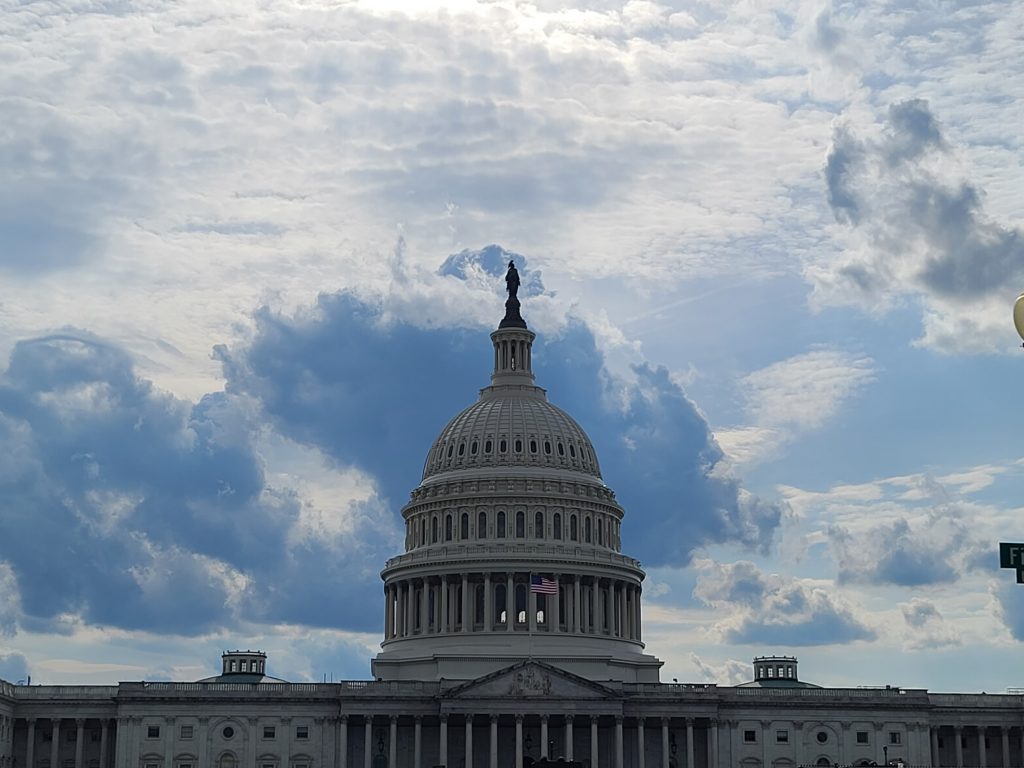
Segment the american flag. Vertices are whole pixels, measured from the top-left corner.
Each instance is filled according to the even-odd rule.
[[[557,594],[558,590],[558,585],[556,581],[542,576],[535,575],[531,577],[531,592],[539,594]]]

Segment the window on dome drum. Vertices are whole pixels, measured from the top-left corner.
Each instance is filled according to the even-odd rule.
[[[431,539],[432,543],[437,543],[438,539],[438,519],[435,515],[432,519],[432,537]]]
[[[482,511],[478,513],[477,529],[476,533],[477,535],[477,539],[483,539],[486,535],[486,513]]]
[[[537,452],[537,444],[536,440],[531,439],[530,442],[530,453],[532,454],[536,454]]]
[[[559,456],[561,457],[565,455],[564,446],[562,442],[558,442],[557,445],[557,451]]]
[[[578,524],[577,517],[574,513],[570,518],[570,539],[574,541],[578,541]]]
[[[447,451],[447,457],[449,460],[452,456],[454,448],[454,445],[449,445]]]
[[[516,514],[516,538],[525,538],[525,515],[523,511],[518,511]]]
[[[591,543],[592,533],[591,519],[588,515],[584,520],[584,539],[585,543]]]
[[[506,622],[506,586],[503,584],[498,584],[494,586],[495,594],[495,610],[498,623],[503,624]]]
[[[545,535],[544,515],[540,512],[535,513],[534,536],[538,539],[543,539]]]
[[[569,445],[570,457],[573,459],[577,458],[576,457],[576,450],[574,444],[569,443],[571,444]]]
[[[502,453],[506,453],[507,451],[507,441],[504,439],[502,439],[499,444],[499,452]]]
[[[445,518],[445,541],[451,541],[453,536],[452,523],[452,518],[451,514],[447,514]]]
[[[463,540],[469,540],[469,517],[468,513],[462,513],[460,524],[460,538]]]
[[[473,456],[477,455],[478,449],[478,445],[477,441],[474,440],[471,444],[470,450],[470,454]]]
[[[562,540],[562,519],[561,514],[556,512],[553,516],[553,538],[557,540]]]
[[[526,586],[523,584],[517,584],[515,587],[515,611],[517,624],[525,624],[527,619],[527,599]]]
[[[552,451],[551,442],[546,440],[544,443],[544,451],[546,455],[551,455]]]
[[[515,453],[522,453],[522,442],[520,439],[516,439],[514,445],[514,449]]]
[[[506,519],[505,512],[501,511],[497,513],[496,532],[496,538],[505,538],[506,534]]]
[[[465,454],[465,442],[460,442],[458,450],[458,456],[461,457]]]
[[[489,455],[492,451],[492,440],[486,440],[484,444],[484,453]]]
[[[426,542],[426,520],[421,518],[420,521],[420,544],[425,546]]]

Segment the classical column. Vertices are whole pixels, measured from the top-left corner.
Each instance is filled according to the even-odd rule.
[[[446,575],[442,575],[440,585],[440,595],[441,599],[440,618],[438,624],[439,632],[448,632],[449,596],[449,588],[448,580]]]
[[[574,593],[572,604],[573,612],[572,627],[571,631],[577,633],[581,632],[581,582],[579,574],[575,574],[573,579]]]
[[[371,768],[372,764],[372,733],[373,721],[372,716],[368,715],[364,717],[364,768]]]
[[[669,750],[669,718],[662,718],[661,723],[661,729],[662,753],[661,758],[662,768],[669,768],[669,759],[670,755]]]
[[[484,631],[489,632],[493,631],[494,625],[494,598],[490,572],[485,572],[485,590],[484,613]]]
[[[75,760],[75,768],[83,768],[84,729],[85,723],[85,718],[76,718],[76,737]],[[165,758],[165,765],[170,765],[170,760]],[[170,743],[168,743],[168,750],[170,750]],[[171,722],[174,722],[172,717]]]
[[[640,599],[642,590],[638,587],[637,589],[636,612],[636,639],[640,642],[642,639],[642,622],[641,599]]]
[[[545,618],[549,632],[560,632],[560,605],[562,585],[560,574],[554,573],[553,578],[556,584],[556,589],[550,600],[550,616],[546,615]]]
[[[711,719],[709,724],[708,735],[708,764],[709,768],[718,768],[719,762],[719,748],[718,725],[717,719]],[[799,738],[801,724],[796,732]],[[799,752],[799,746],[797,764],[800,765]]]
[[[685,722],[686,726],[687,768],[695,768],[694,732],[694,723],[693,718],[686,718]],[[767,737],[763,740],[767,743]],[[767,761],[763,765],[769,765]]]
[[[598,720],[598,717],[592,715],[590,718],[590,736],[591,768],[598,768],[600,763],[599,756]]]
[[[51,752],[50,767],[57,768],[60,766],[59,759],[60,733],[60,718],[52,718],[52,733]]]
[[[618,636],[623,638],[627,637],[627,629],[626,631],[627,620],[626,583],[620,583],[618,591],[619,597],[619,617]]]
[[[1009,768],[1010,765],[1009,760],[1009,729],[1006,725],[1000,727],[1001,733],[1001,742],[1002,764],[1002,768]]]
[[[931,752],[929,765],[937,768],[941,764],[938,745],[938,727],[931,726],[929,727],[930,735],[930,746]]]
[[[385,639],[389,639],[391,636],[391,590],[390,585],[385,585],[384,589],[385,599],[385,612],[384,633]]]
[[[175,738],[174,730],[175,726],[175,717],[166,717],[164,721],[163,735],[164,747],[164,766],[173,766],[173,753]],[[76,768],[82,768],[76,754]],[[80,737],[84,723],[79,728]],[[250,728],[250,733],[254,733],[254,728]]]
[[[397,729],[398,715],[390,715],[389,742],[389,768],[397,768],[397,749],[398,733]]]
[[[565,716],[565,757],[567,761],[573,761],[574,743],[574,734],[573,730],[574,722],[574,716],[570,714]]]
[[[448,762],[448,737],[447,730],[448,720],[447,715],[442,715],[440,719],[439,736],[439,764],[447,766]]]
[[[515,602],[513,574],[510,572],[506,574],[507,580],[505,605],[506,621],[506,631],[512,632],[514,628],[514,608]]]
[[[804,739],[802,729],[803,731],[803,721],[799,721],[794,723],[795,737],[795,760],[798,766],[803,764],[803,755]],[[716,766],[712,766],[712,768],[717,768]]]
[[[489,768],[497,768],[498,762],[498,716],[493,714],[490,717],[490,741]]]
[[[953,729],[954,733],[955,761],[956,768],[964,768],[962,744],[962,725],[955,725]]]
[[[548,743],[548,732],[549,716],[546,714],[541,714],[541,721],[540,754],[542,759],[545,759],[549,757]]]
[[[465,721],[465,759],[464,764],[465,768],[473,768],[473,714],[467,714]]]
[[[591,598],[590,623],[592,624],[594,634],[600,633],[599,590],[600,592],[599,581],[596,577],[592,579]]]
[[[199,721],[198,768],[207,768],[210,760],[209,755],[210,746],[208,734],[209,732],[209,717],[200,717]],[[121,739],[120,732],[120,723],[118,726],[117,740],[119,743]],[[122,763],[117,763],[115,768],[121,768]]]
[[[290,759],[291,745],[293,734],[291,717],[282,717],[280,720],[283,733],[281,761],[283,766],[290,766]],[[248,740],[246,749],[248,753],[246,763],[255,766],[257,749],[256,738],[256,729],[259,721],[255,718],[249,718],[251,736]]]
[[[421,582],[420,621],[420,633],[424,635],[429,633],[429,612],[428,614],[429,598],[428,594],[431,587],[425,577]]]
[[[339,743],[337,764],[339,768],[347,768],[348,762],[348,715],[341,715],[339,718]]]
[[[637,719],[637,768],[645,768],[645,719],[641,717]]]
[[[422,716],[417,714],[414,718],[414,749],[413,768],[421,768],[422,752]]]
[[[623,719],[620,715],[615,718],[615,764],[616,768],[624,768],[624,755],[623,732]]]
[[[462,632],[468,632],[472,623],[470,613],[469,586],[468,574],[462,574],[462,601],[461,610]]]
[[[515,764],[516,768],[522,765],[523,761],[523,716],[520,714],[515,714]]]
[[[413,579],[406,580],[406,636],[412,636],[415,632],[415,588]]]
[[[884,765],[885,763],[883,730],[884,723],[880,722],[874,722],[874,741],[876,748],[876,756],[875,760],[878,765]],[[840,760],[845,763],[842,749],[843,743],[841,740],[840,745],[841,749],[840,754]]]
[[[34,758],[36,736],[35,731],[36,719],[33,717],[26,718],[27,724],[26,762],[27,768],[34,768]]]
[[[983,726],[976,726],[976,730],[978,739],[979,748],[979,762],[980,768],[987,768],[987,754],[985,740],[986,727],[982,725]]]
[[[101,718],[101,732],[100,745],[99,764],[100,768],[107,768],[108,762],[107,755],[108,751],[109,729],[109,720],[106,718]]]
[[[536,633],[537,629],[537,594],[533,591],[532,584],[533,575],[532,571],[529,576],[527,599],[528,621],[528,629],[531,634]]]

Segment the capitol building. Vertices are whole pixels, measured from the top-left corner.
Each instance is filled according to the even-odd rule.
[[[802,680],[793,656],[755,657],[748,683],[733,687],[660,681],[661,663],[644,641],[642,602],[644,574],[639,562],[621,549],[621,530],[630,520],[602,478],[598,452],[582,428],[536,384],[531,351],[535,336],[521,316],[513,267],[505,317],[491,334],[493,370],[477,401],[451,419],[427,450],[422,478],[403,510],[406,549],[383,565],[382,648],[372,663],[372,681],[295,683],[273,678],[273,659],[258,651],[225,652],[218,674],[195,682],[127,682],[106,686],[26,686],[0,682],[0,768],[516,768],[547,763],[606,768],[778,768],[879,765],[1007,768],[1024,766],[1024,695],[938,694],[924,689],[823,687]]]

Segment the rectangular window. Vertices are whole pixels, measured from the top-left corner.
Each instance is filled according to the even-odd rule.
[[[789,743],[788,730],[778,730],[776,733],[776,739],[777,743]]]
[[[276,738],[276,728],[273,726],[263,726],[263,739],[271,740]]]
[[[856,731],[856,744],[869,744],[869,735],[867,731]]]
[[[756,743],[756,731],[752,730],[744,730],[744,742],[749,743]]]
[[[309,730],[308,726],[296,726],[296,739],[303,740],[309,738]]]
[[[180,738],[184,740],[188,740],[193,738],[194,732],[194,727],[191,725],[182,725],[180,729]]]
[[[902,734],[899,732],[889,732],[889,744],[893,745],[897,745],[902,743]]]
[[[156,739],[160,737],[160,726],[147,726],[147,738],[152,739]]]

